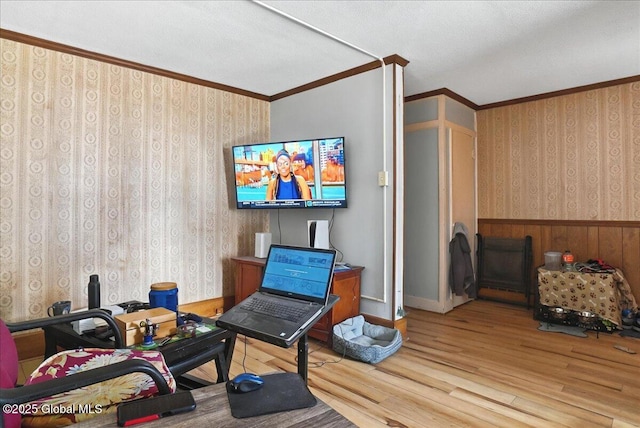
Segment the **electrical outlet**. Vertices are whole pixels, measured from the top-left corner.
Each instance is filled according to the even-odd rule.
[[[378,185],[382,187],[388,185],[388,172],[386,171],[380,171],[378,174]]]

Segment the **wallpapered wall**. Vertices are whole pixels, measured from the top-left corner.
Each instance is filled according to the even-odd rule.
[[[478,146],[478,209],[480,218],[640,221],[640,81],[601,89],[481,111],[477,112]]]
[[[177,281],[181,304],[234,293],[231,256],[252,254],[254,233],[268,230],[268,215],[262,212],[236,210],[230,206],[227,181],[234,178],[227,162],[231,145],[267,140],[269,135],[269,106],[268,102],[1,39],[0,238],[0,317],[8,321],[46,316],[46,306],[55,300],[71,300],[75,308],[86,306],[89,274],[100,274],[103,305],[134,299],[146,301],[150,283],[161,281]]]

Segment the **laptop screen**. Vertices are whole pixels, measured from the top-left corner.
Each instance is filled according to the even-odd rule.
[[[336,252],[334,250],[276,245],[271,245],[266,263],[260,291],[306,300],[326,305],[332,278]]]

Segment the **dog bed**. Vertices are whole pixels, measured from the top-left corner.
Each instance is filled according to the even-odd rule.
[[[365,321],[363,315],[359,315],[348,319],[333,326],[333,350],[354,359],[373,364],[380,362],[397,351],[402,346],[402,336],[399,330],[382,326],[371,324]]]

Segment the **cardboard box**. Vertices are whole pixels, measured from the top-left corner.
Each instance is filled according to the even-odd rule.
[[[154,338],[162,338],[176,333],[177,321],[177,313],[161,307],[118,315],[114,317],[123,338],[124,344],[128,346],[142,343],[145,329],[140,324],[148,319],[154,324],[158,324],[158,329],[155,334]]]

